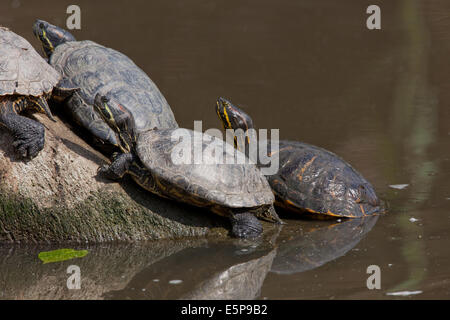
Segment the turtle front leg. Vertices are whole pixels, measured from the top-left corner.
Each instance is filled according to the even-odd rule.
[[[112,163],[109,165],[104,165],[100,167],[98,172],[103,175],[107,178],[113,180],[120,180],[128,171],[130,167],[134,160],[134,155],[130,153],[117,153],[113,155]]]
[[[254,214],[250,212],[246,212],[234,211],[230,219],[232,226],[232,235],[239,238],[256,238],[262,234],[263,228],[261,224]]]
[[[62,78],[56,86],[54,86],[52,93],[52,99],[56,101],[57,102],[62,102],[66,99],[72,96],[75,92],[80,90],[80,88],[76,87],[75,87],[71,84],[69,80]]]
[[[0,102],[0,124],[7,128],[14,136],[14,141],[12,144],[18,154],[25,158],[34,158],[43,149],[45,140],[45,130],[42,124],[26,117],[18,115],[15,110],[14,101],[9,99],[6,99]]]

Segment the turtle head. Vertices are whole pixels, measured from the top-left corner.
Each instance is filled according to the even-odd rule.
[[[219,97],[216,103],[216,112],[225,130],[230,129],[235,130],[234,134],[235,136],[235,147],[239,149],[238,145],[245,146],[250,142],[245,138],[245,134],[248,129],[253,129],[253,122],[249,115],[226,99],[221,97]],[[237,143],[240,139],[241,144]]]
[[[117,101],[113,99],[97,93],[94,100],[94,109],[113,131],[116,135],[116,140],[120,142],[118,146],[123,152],[127,153],[131,152],[135,145],[136,141],[134,118],[129,110]]]
[[[235,129],[233,130],[242,129],[245,131],[249,129],[253,128],[253,124],[252,120],[249,115],[226,99],[221,97],[219,97],[216,103],[216,111],[222,124],[225,129]]]
[[[76,41],[73,35],[67,31],[61,28],[42,20],[36,20],[33,26],[33,33],[40,41],[42,43],[45,54],[48,58],[50,57],[56,47],[61,44],[70,41]]]

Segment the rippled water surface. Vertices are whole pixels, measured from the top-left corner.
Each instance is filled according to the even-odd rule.
[[[255,0],[234,2],[213,0],[159,1],[78,1],[82,11],[82,29],[73,33],[79,39],[89,39],[119,50],[131,57],[157,84],[171,105],[180,126],[192,128],[194,120],[202,120],[204,129],[220,126],[213,108],[217,96],[224,96],[245,107],[259,128],[279,128],[281,139],[300,140],[326,148],[340,155],[361,172],[375,187],[379,196],[389,202],[389,213],[379,218],[345,222],[300,220],[291,215],[285,217],[288,224],[280,230],[274,228],[259,242],[208,239],[167,241],[135,245],[89,245],[76,248],[89,250],[89,255],[80,259],[43,265],[36,254],[53,247],[0,246],[0,298],[67,298],[154,299],[169,298],[368,299],[397,298],[386,293],[418,290],[418,294],[406,298],[450,298],[450,142],[450,2],[445,0],[423,1],[414,0],[376,1],[381,8],[382,30],[370,31],[366,27],[368,1],[297,0]],[[31,31],[31,24],[37,17],[64,26],[68,1],[46,1],[2,0],[0,14],[0,24],[9,27],[40,48]],[[70,291],[65,287],[69,264],[78,264],[82,271],[82,290]],[[367,290],[367,268],[377,264],[381,271],[381,290]],[[402,190],[390,185],[407,184]]]

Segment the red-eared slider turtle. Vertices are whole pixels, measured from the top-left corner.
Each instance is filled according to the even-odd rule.
[[[45,61],[34,49],[28,41],[6,28],[0,26],[0,124],[8,129],[14,136],[13,144],[18,154],[24,157],[31,158],[35,157],[44,146],[45,136],[44,126],[40,123],[29,118],[19,115],[22,111],[29,110],[45,113],[50,119],[54,120],[46,100],[52,96],[63,96],[72,92],[69,88],[64,88],[59,82],[61,77],[55,69],[48,65]]]
[[[328,216],[354,218],[381,213],[383,208],[371,184],[349,164],[335,154],[324,149],[301,142],[284,140],[279,142],[279,168],[277,174],[266,176],[276,197],[276,205],[289,210],[303,213],[308,212],[315,217]],[[245,142],[240,144],[245,146],[248,153],[248,144],[250,139],[244,139],[245,131],[253,127],[252,119],[243,111],[224,98],[219,98],[216,104],[216,111],[225,129],[233,129],[243,136],[235,138],[235,146],[239,145],[239,139]],[[269,144],[268,153],[276,157],[275,151],[271,152]]]
[[[115,99],[122,105],[126,106],[135,119],[137,131],[144,131],[153,127],[164,128],[178,128],[173,114],[166,100],[157,87],[152,81],[133,61],[123,54],[115,50],[103,46],[91,41],[77,41],[68,31],[38,19],[34,24],[33,31],[42,44],[46,55],[49,59],[49,63],[62,74],[64,81],[69,85],[81,88],[64,102],[74,119],[91,133],[101,142],[110,145],[118,146],[115,133],[109,127],[93,110],[94,96],[99,93]]]
[[[262,226],[255,216],[276,222],[281,222],[273,208],[274,196],[267,181],[255,164],[226,164],[216,158],[219,152],[226,158],[227,153],[244,155],[237,150],[225,148],[225,143],[221,140],[199,132],[195,133],[187,129],[154,129],[136,133],[133,117],[127,109],[116,101],[99,95],[95,97],[94,107],[104,120],[116,132],[118,141],[123,153],[114,155],[112,164],[101,167],[100,172],[109,178],[116,180],[121,178],[128,172],[138,184],[149,191],[164,197],[200,207],[205,207],[220,215],[229,217],[232,224],[232,235],[244,238],[258,236],[262,231]],[[198,149],[201,153],[202,160],[195,163],[195,153]],[[188,161],[176,160],[181,153]]]

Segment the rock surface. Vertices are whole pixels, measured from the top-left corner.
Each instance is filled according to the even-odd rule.
[[[0,242],[59,242],[63,241],[86,242],[125,241],[168,239],[216,234],[227,235],[228,222],[224,219],[204,210],[163,199],[153,195],[137,186],[130,178],[118,183],[109,181],[97,175],[97,168],[108,160],[74,133],[59,118],[57,123],[52,122],[43,116],[37,114],[33,116],[46,127],[46,139],[44,148],[37,157],[30,161],[25,161],[17,157],[11,144],[14,138],[0,127]]]

